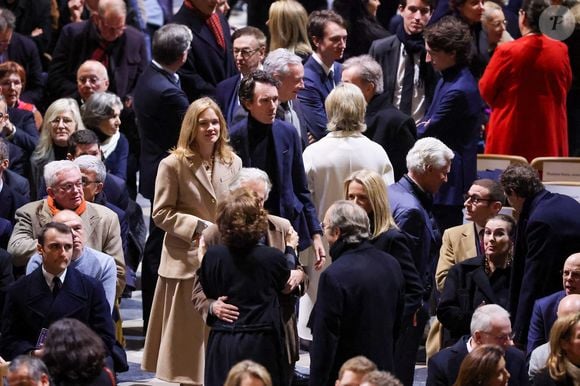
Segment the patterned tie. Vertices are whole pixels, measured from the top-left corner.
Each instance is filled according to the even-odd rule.
[[[225,49],[225,41],[224,34],[219,17],[218,13],[215,12],[207,19],[206,23],[213,34],[219,46],[223,49]]]
[[[56,276],[52,279],[53,285],[52,294],[54,299],[55,298],[56,298],[62,287],[62,283],[59,277],[57,276]]]

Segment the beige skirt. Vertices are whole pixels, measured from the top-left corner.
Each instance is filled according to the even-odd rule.
[[[165,278],[160,276],[157,282],[145,344],[141,369],[156,373],[156,377],[167,382],[202,385],[204,376],[204,360],[207,338],[209,330],[200,315],[194,308],[191,302],[193,279],[182,280]]]

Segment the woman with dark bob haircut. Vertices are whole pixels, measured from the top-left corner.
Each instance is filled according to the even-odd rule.
[[[64,318],[52,324],[48,330],[44,346],[44,353],[42,359],[47,366],[55,386],[107,386],[116,385],[113,375],[109,369],[105,367],[104,361],[106,352],[102,339],[93,331],[78,319]]]
[[[499,345],[481,345],[476,348],[466,356],[461,365],[457,379],[453,386],[506,386],[510,378],[510,375],[505,366],[505,352]]]
[[[286,360],[282,329],[282,319],[277,295],[284,290],[290,271],[283,253],[262,243],[266,234],[267,226],[267,212],[262,208],[260,200],[254,192],[241,188],[231,193],[218,207],[217,223],[224,245],[215,245],[209,247],[203,259],[198,275],[205,294],[209,299],[217,299],[223,296],[227,297],[227,302],[238,307],[239,315],[236,320],[229,322],[212,317],[207,317],[207,324],[211,327],[206,354],[205,385],[223,385],[231,367],[243,359],[250,359],[264,366],[271,375],[273,385],[283,385],[289,383],[282,377],[282,361]]]

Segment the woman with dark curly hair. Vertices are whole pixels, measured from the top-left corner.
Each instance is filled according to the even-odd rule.
[[[111,371],[105,367],[104,360],[107,352],[100,337],[82,322],[76,319],[64,318],[52,324],[48,330],[44,346],[44,351],[42,359],[47,366],[55,386],[116,386],[115,378]]]
[[[267,213],[261,206],[258,197],[253,193],[244,189],[238,189],[218,205],[217,223],[224,245],[210,246],[204,257],[198,274],[205,294],[212,300],[226,295],[227,302],[238,307],[239,315],[236,321],[227,322],[208,316],[207,323],[211,328],[206,356],[205,381],[207,386],[223,385],[230,368],[240,360],[250,359],[264,366],[270,372],[274,385],[283,385],[288,383],[282,376],[282,363],[285,359],[283,342],[282,321],[278,299],[278,295],[284,288],[290,273],[283,253],[276,249],[263,245],[267,227]]]
[[[461,365],[457,379],[453,386],[506,386],[510,378],[510,375],[505,366],[505,352],[500,346],[494,345],[483,345],[477,347],[466,356]]]

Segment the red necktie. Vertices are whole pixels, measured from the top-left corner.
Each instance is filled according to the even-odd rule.
[[[219,46],[223,49],[225,49],[225,40],[224,35],[220,21],[218,13],[214,12],[206,21],[206,23],[213,34]]]

